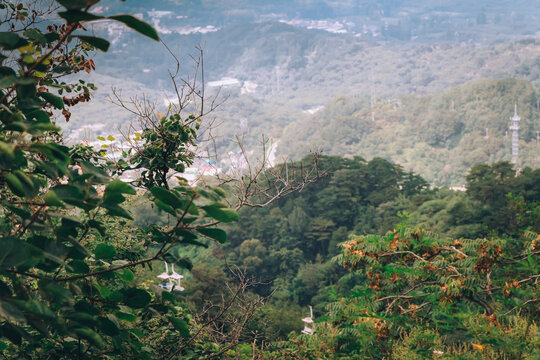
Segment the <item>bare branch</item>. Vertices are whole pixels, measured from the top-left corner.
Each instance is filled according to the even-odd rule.
[[[268,300],[272,295],[264,297],[251,295],[248,290],[253,287],[261,284],[252,277],[248,276],[245,270],[235,266],[227,266],[228,271],[233,281],[227,283],[228,294],[222,294],[221,304],[210,303],[198,314],[194,314],[195,320],[199,325],[199,329],[188,339],[184,341],[180,340],[171,347],[167,352],[164,357],[170,359],[174,358],[204,333],[211,338],[212,341],[220,345],[225,345],[219,351],[204,358],[209,359],[218,357],[229,349],[233,348],[239,344],[245,334],[247,323],[255,314]]]

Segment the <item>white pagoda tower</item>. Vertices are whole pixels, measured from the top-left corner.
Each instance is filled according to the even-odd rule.
[[[512,161],[513,165],[518,163],[519,153],[519,123],[521,119],[518,115],[517,110],[517,103],[515,106],[515,111],[514,116],[509,120],[513,122],[512,123],[512,124],[509,128],[512,132]]]

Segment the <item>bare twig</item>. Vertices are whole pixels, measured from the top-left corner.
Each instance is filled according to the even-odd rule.
[[[200,323],[199,328],[190,338],[184,341],[180,340],[172,347],[168,350],[164,357],[170,359],[175,357],[203,334],[203,330],[211,337],[213,342],[221,345],[226,344],[218,351],[202,359],[209,359],[218,357],[228,350],[236,346],[241,340],[246,330],[246,326],[249,320],[254,316],[256,312],[273,294],[265,297],[257,296],[249,296],[248,291],[252,287],[262,284],[253,278],[247,275],[246,271],[236,266],[227,266],[235,284],[227,283],[228,295],[222,294],[221,303],[209,303],[202,312],[195,315],[195,321]]]

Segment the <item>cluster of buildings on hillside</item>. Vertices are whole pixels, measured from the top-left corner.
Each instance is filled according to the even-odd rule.
[[[197,183],[203,176],[229,175],[236,176],[249,167],[249,161],[254,162],[254,151],[249,151],[245,152],[238,150],[236,151],[228,151],[220,156],[222,157],[212,156],[206,151],[198,151],[191,167],[186,168],[185,172],[179,175],[185,178],[193,185]],[[66,141],[74,143],[81,143],[86,146],[92,147],[96,151],[106,151],[105,158],[114,161],[118,161],[123,158],[122,152],[128,152],[133,149],[128,142],[122,140],[123,134],[116,134],[106,138],[102,137],[95,140],[80,140],[87,130],[89,134],[101,133],[106,129],[106,124],[99,124],[87,125],[70,133],[66,138]],[[271,167],[275,165],[278,141],[269,145],[271,146],[266,150],[265,158],[265,167]],[[141,170],[131,170],[124,173],[120,178],[126,182],[133,182],[137,177]],[[242,130],[246,131],[247,125],[241,122],[241,126]]]
[[[491,26],[518,28],[522,29],[524,33],[533,33],[538,30],[532,25],[536,19],[536,13],[525,16],[518,15],[514,10],[509,14],[503,12],[503,8],[481,9],[476,12],[457,8],[449,10],[443,9],[436,11],[429,9],[399,6],[395,8],[388,8],[366,5],[369,9],[363,9],[363,5],[358,5],[350,9],[350,13],[344,13],[338,18],[329,13],[329,19],[319,18],[320,13],[313,18],[309,18],[310,14],[262,13],[252,10],[249,17],[242,16],[240,11],[235,14],[215,16],[206,20],[215,24],[201,25],[205,18],[190,18],[184,14],[180,15],[174,11],[154,9],[134,16],[149,22],[162,34],[170,34],[175,33],[183,35],[214,32],[228,23],[277,21],[308,29],[317,29],[337,34],[348,34],[376,41],[386,41],[391,38],[397,39],[401,41],[412,41],[422,37],[429,40],[436,38],[440,40],[465,42],[475,37],[481,37],[492,31]],[[113,43],[124,30],[123,25],[107,20],[109,39],[113,39]],[[104,14],[108,12],[108,8],[104,6],[95,7],[93,12],[97,14]],[[483,26],[482,31],[469,31],[478,26]],[[499,36],[501,31],[495,31]],[[485,30],[486,34],[479,34]]]

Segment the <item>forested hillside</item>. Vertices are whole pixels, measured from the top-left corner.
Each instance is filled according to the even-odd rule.
[[[302,29],[281,23],[234,24],[214,33],[185,35],[164,34],[163,39],[175,54],[181,49],[181,72],[186,74],[193,70],[192,55],[197,44],[204,44],[205,80],[211,82],[227,77],[237,80],[236,85],[222,87],[217,103],[225,102],[212,114],[220,125],[213,131],[219,151],[236,151],[235,136],[243,133],[245,143],[251,151],[256,148],[263,134],[277,143],[277,156],[299,159],[311,150],[323,149],[327,154],[385,158],[402,164],[406,169],[415,171],[436,185],[463,185],[464,172],[475,163],[509,160],[509,138],[504,135],[515,102],[522,116],[523,165],[535,165],[534,150],[537,121],[536,89],[540,72],[537,62],[540,55],[540,48],[534,39],[496,45],[479,45],[463,43],[380,45],[345,34],[332,34],[324,31]],[[127,33],[121,33],[112,46],[115,50],[111,57],[97,56],[97,73],[91,80],[101,89],[123,89],[125,97],[144,92],[165,111],[167,102],[174,98],[168,71],[174,68],[173,58],[162,45],[147,43]],[[80,116],[90,118],[107,110],[100,120],[101,128],[73,134],[74,138],[92,140],[99,136],[115,133],[134,119],[131,114],[108,102],[106,92],[97,92],[99,102],[82,105],[77,111]],[[497,83],[476,80],[486,78],[504,79],[509,77],[528,80],[530,84],[508,80]],[[123,64],[131,64],[124,71],[128,80],[114,77]],[[207,86],[206,92],[210,98],[218,92],[219,87]],[[399,129],[400,136],[388,146],[394,129]],[[66,124],[66,132],[71,136],[75,125]],[[141,54],[138,46],[145,46],[150,50]],[[489,138],[484,139],[487,127]]]
[[[455,41],[445,41],[434,44],[412,43],[405,42],[391,45],[380,44],[348,34],[336,34],[321,30],[306,29],[278,22],[244,23],[229,26],[214,32],[183,35],[174,33],[162,35],[163,40],[176,55],[181,54],[183,70],[188,75],[191,67],[189,56],[198,44],[204,47],[206,60],[206,81],[214,81],[226,76],[256,83],[261,87],[255,94],[266,95],[275,93],[279,76],[280,94],[285,97],[295,94],[300,96],[310,93],[313,102],[342,93],[354,95],[370,94],[372,86],[376,97],[392,97],[413,93],[432,93],[476,79],[488,77],[499,77],[515,74],[532,80],[538,77],[539,69],[534,65],[540,53],[536,39],[532,37],[500,44],[486,44]],[[168,89],[168,71],[174,68],[174,60],[162,45],[139,39],[130,32],[115,32],[116,40],[112,46],[114,50],[112,56],[98,56],[99,64],[98,73],[114,76],[121,64],[130,64],[127,74],[148,86]],[[96,27],[96,31],[103,32],[108,29],[102,25]],[[143,53],[138,52],[139,45],[149,50]]]
[[[540,128],[539,108],[537,92],[530,82],[512,79],[478,81],[431,96],[407,96],[397,100],[381,100],[371,109],[368,97],[352,98],[344,95],[338,96],[323,110],[312,116],[305,116],[284,129],[279,148],[293,158],[308,149],[322,149],[324,153],[351,156],[359,155],[370,158],[379,156],[397,162],[406,168],[420,174],[431,184],[462,186],[468,169],[478,163],[489,163],[511,159],[511,135],[508,130],[510,123],[509,119],[514,113],[514,105],[517,105],[520,116],[521,165],[540,166],[538,154],[540,148],[535,135]]]
[[[503,29],[495,17],[509,5],[496,1],[489,9],[479,8],[484,2],[382,0],[355,6],[353,1],[235,2],[236,10],[228,11],[223,1],[172,0],[165,3],[171,8],[186,6],[188,18],[170,10],[147,10],[148,2],[134,1],[134,15],[123,13],[122,4],[96,1],[0,2],[0,353],[5,359],[540,359],[540,167],[537,40],[526,40],[481,46],[463,42],[393,45],[391,15],[419,34],[471,23],[471,28]],[[191,46],[206,32],[215,52],[202,50],[185,67],[183,57],[171,71],[158,49],[136,39],[145,38],[161,48],[160,41],[178,38]],[[509,117],[519,110],[521,155],[516,165],[509,162]],[[175,22],[190,19],[191,27],[213,10],[224,28],[170,29]],[[352,35],[355,24],[346,21],[369,16],[387,33],[377,28]],[[257,21],[279,9],[289,13],[282,21],[246,24],[241,20],[260,16]],[[515,2],[509,27],[531,30],[516,19],[526,2]],[[221,86],[231,96],[226,103],[212,100]],[[353,10],[352,18],[343,20],[347,31],[336,17]],[[261,132],[263,153],[253,150]],[[100,74],[94,71],[102,64],[107,68]]]
[[[511,334],[511,326],[524,330],[530,315],[534,320],[537,309],[524,303],[537,301],[535,285],[521,288],[510,281],[525,285],[536,277],[515,278],[520,271],[537,273],[537,256],[536,233],[540,230],[537,214],[540,197],[540,171],[526,169],[518,177],[508,162],[475,166],[467,173],[468,192],[457,192],[446,189],[429,190],[424,179],[382,159],[374,159],[368,162],[360,158],[322,157],[321,165],[329,175],[300,192],[283,199],[264,209],[246,209],[240,212],[240,222],[225,227],[230,241],[223,247],[214,247],[197,256],[204,265],[196,265],[184,299],[195,309],[202,309],[223,290],[226,274],[221,270],[225,264],[241,266],[262,282],[252,290],[262,296],[273,294],[259,316],[248,326],[270,341],[287,339],[290,331],[300,331],[308,305],[312,305],[317,323],[313,341],[304,335],[289,337],[289,342],[272,349],[280,349],[276,358],[296,358],[293,351],[306,351],[299,357],[380,358],[388,352],[404,356],[432,357],[434,350],[454,355],[468,353],[473,342],[486,349],[486,358],[521,353],[527,360],[539,348],[530,336],[537,336],[536,327],[528,327],[529,335]],[[375,305],[379,300],[406,288],[408,284],[421,287],[423,281],[436,283],[434,269],[456,260],[438,258],[442,245],[466,251],[474,260],[453,265],[459,268],[469,265],[457,286],[451,276],[429,290],[405,294],[433,294],[433,308],[408,315],[416,305],[408,299],[410,312],[400,308],[403,315],[389,316],[384,307]],[[519,267],[509,273],[503,296],[499,293],[489,313],[467,297],[485,285],[469,277],[483,278],[481,266],[492,266],[494,275],[509,266]],[[398,248],[411,255],[395,262],[373,263],[369,256],[380,261]],[[512,309],[510,303],[523,308],[523,317],[506,319],[502,314]],[[417,327],[423,316],[444,327],[439,330],[431,325]],[[451,320],[450,314],[462,311],[463,305],[473,312]],[[427,269],[412,257],[415,252],[423,253]],[[365,261],[373,269],[364,274],[360,264]],[[523,349],[514,349],[511,341],[521,341]],[[208,288],[209,276],[221,278]],[[445,308],[445,301],[455,301],[455,307]],[[481,358],[480,354],[473,351],[469,358]],[[515,263],[504,256],[517,256]],[[482,335],[486,325],[492,332]],[[406,277],[400,283],[395,280],[398,276]],[[410,338],[400,339],[412,330]],[[487,253],[482,255],[480,249],[485,246]],[[353,239],[343,245],[343,239]],[[444,284],[452,289],[440,289]],[[485,318],[491,325],[482,324]],[[492,321],[500,321],[499,328]]]

